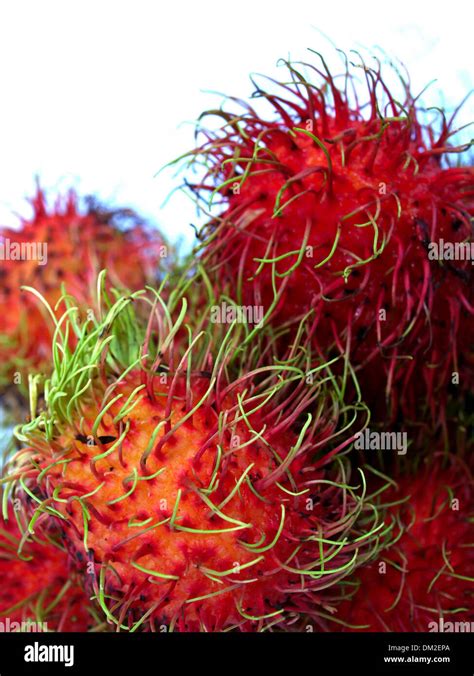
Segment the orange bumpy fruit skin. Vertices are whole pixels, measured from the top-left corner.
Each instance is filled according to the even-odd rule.
[[[403,504],[390,508],[391,515],[396,516],[405,530],[398,542],[383,556],[384,568],[380,561],[364,567],[357,576],[361,586],[350,600],[342,603],[334,617],[351,626],[331,624],[330,631],[386,631],[403,632],[410,631],[427,632],[432,630],[430,624],[443,618],[445,622],[472,622],[474,618],[473,608],[474,550],[472,545],[474,502],[472,479],[465,467],[459,464],[446,469],[438,457],[433,466],[428,466],[417,476],[407,476],[398,480],[398,488],[387,493],[386,501],[405,499]]]
[[[22,536],[11,507],[8,520],[0,519],[0,573],[2,582],[0,592],[0,622],[18,623],[27,622],[43,623],[35,628],[39,631],[85,632],[94,626],[95,622],[87,609],[92,604],[80,584],[78,576],[67,553],[54,542],[27,540],[21,550],[21,556],[17,553]],[[39,613],[37,608],[39,601],[43,612]]]
[[[164,246],[160,234],[153,233],[129,210],[106,211],[90,202],[84,208],[73,191],[57,201],[53,208],[48,208],[44,192],[39,187],[32,201],[33,217],[23,221],[19,230],[0,228],[0,236],[16,245],[47,245],[45,263],[40,265],[36,258],[24,260],[4,259],[0,273],[0,301],[5,310],[0,317],[0,360],[3,365],[0,374],[3,383],[11,383],[14,372],[21,372],[22,382],[27,382],[27,375],[31,370],[49,372],[51,361],[51,343],[54,324],[45,322],[46,311],[41,302],[30,292],[22,290],[22,286],[33,287],[53,309],[63,294],[62,285],[82,306],[85,311],[94,306],[98,273],[103,269],[107,270],[108,283],[127,289],[139,289],[156,278]],[[56,312],[58,318],[65,312],[66,306],[63,301]],[[121,228],[121,222],[132,223],[131,227]]]
[[[69,549],[87,568],[90,589],[100,596],[100,576],[102,571],[105,595],[117,602],[106,605],[123,627],[130,627],[148,612],[145,628],[155,630],[163,624],[184,631],[218,630],[238,625],[241,630],[254,630],[262,616],[271,616],[291,605],[291,594],[302,587],[302,575],[294,570],[320,557],[320,543],[308,540],[342,509],[333,495],[334,505],[316,501],[313,510],[307,511],[307,495],[289,495],[321,478],[321,470],[297,457],[291,464],[292,484],[263,442],[255,438],[244,421],[226,425],[216,441],[209,443],[210,432],[216,428],[218,415],[224,416],[235,402],[235,395],[229,395],[219,408],[213,403],[202,405],[171,434],[165,425],[149,444],[156,426],[166,418],[167,406],[171,406],[171,427],[183,419],[185,412],[185,382],[178,385],[170,398],[169,386],[155,381],[151,390],[140,392],[140,400],[118,424],[113,421],[120,408],[141,381],[141,372],[132,372],[114,389],[114,396],[124,396],[107,409],[94,436],[90,433],[101,406],[91,406],[83,416],[81,435],[72,431],[57,439],[35,459],[43,469],[48,468],[36,490],[62,501],[53,504],[67,518],[61,522]],[[298,437],[287,429],[271,441],[283,460]],[[192,388],[196,403],[208,387],[207,379],[193,378]],[[263,430],[261,412],[249,415],[253,429]],[[350,560],[355,550],[351,547],[338,559],[341,564]],[[237,483],[246,474],[253,483],[254,492],[243,479],[236,489]],[[307,594],[317,596],[313,583],[307,583]],[[209,501],[203,500],[203,491],[210,488]],[[59,458],[67,462],[55,465]]]
[[[209,170],[194,190],[204,197],[214,190],[221,197],[219,216],[208,225],[210,236],[201,249],[205,263],[222,285],[241,278],[242,303],[270,306],[275,298],[271,280],[275,267],[280,295],[271,321],[277,324],[300,317],[313,308],[317,322],[314,341],[325,354],[333,344],[342,349],[349,334],[351,363],[357,368],[367,402],[377,410],[385,392],[394,420],[400,411],[413,420],[427,401],[435,420],[444,415],[447,390],[453,372],[461,371],[460,387],[468,390],[474,381],[472,335],[474,328],[474,292],[471,260],[437,260],[432,244],[472,242],[471,218],[474,214],[474,169],[470,167],[444,168],[440,159],[449,152],[449,126],[444,123],[437,139],[433,127],[422,127],[419,106],[408,90],[403,108],[394,102],[378,73],[366,69],[370,96],[367,111],[351,102],[345,91],[328,74],[321,89],[313,85],[285,86],[282,95],[264,93],[266,100],[275,107],[275,116],[261,116],[245,104],[236,124],[226,123],[220,131],[205,131],[206,142],[192,154],[205,158]],[[380,94],[387,96],[387,107],[383,108]]]

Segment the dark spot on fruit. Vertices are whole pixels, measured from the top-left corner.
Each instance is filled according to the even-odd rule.
[[[108,444],[116,440],[117,438],[118,437],[107,435],[103,435],[98,437],[99,441],[103,444]]]

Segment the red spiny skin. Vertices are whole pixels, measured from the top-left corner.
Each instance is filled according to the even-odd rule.
[[[8,521],[0,520],[0,573],[1,577],[0,598],[0,621],[4,624],[9,620],[10,631],[15,629],[12,623],[31,622],[47,623],[47,627],[37,627],[38,631],[61,631],[65,632],[86,631],[94,625],[94,621],[87,609],[91,604],[85,593],[78,583],[77,575],[71,567],[71,561],[66,552],[57,545],[46,540],[36,541],[30,540],[23,546],[20,557],[18,550],[21,534],[11,508]],[[56,601],[64,589],[64,594]]]
[[[101,575],[109,615],[125,630],[145,618],[141,630],[159,630],[162,625],[182,631],[216,631],[237,626],[242,631],[255,631],[266,622],[283,621],[297,596],[300,607],[318,607],[320,595],[318,588],[345,574],[341,571],[315,580],[298,572],[321,558],[320,542],[314,541],[314,534],[331,528],[331,539],[337,538],[343,522],[348,520],[352,499],[343,500],[341,490],[331,485],[312,485],[324,474],[304,457],[297,457],[289,464],[292,480],[276,461],[268,445],[269,433],[257,440],[243,421],[232,423],[236,411],[235,394],[220,402],[209,400],[170,435],[167,425],[151,438],[171,404],[171,426],[182,420],[186,410],[184,383],[177,385],[171,398],[169,385],[160,383],[158,376],[122,421],[113,423],[119,409],[142,380],[140,372],[132,372],[115,388],[113,396],[124,395],[106,411],[94,437],[89,434],[100,408],[93,405],[85,412],[80,435],[72,428],[34,456],[40,467],[49,469],[33,487],[67,518],[60,521],[69,550],[83,561],[86,556],[92,564],[89,585],[100,599]],[[283,461],[298,438],[288,429],[280,429],[271,442]],[[357,546],[348,543],[327,565],[336,569],[351,561]],[[272,412],[265,410],[248,416],[253,429],[265,431],[265,416]],[[208,380],[192,379],[194,403],[198,402],[208,386]],[[216,437],[219,414],[225,423],[221,434]],[[121,444],[112,451],[112,444],[123,434]],[[310,511],[307,505],[308,496],[315,499]],[[63,465],[53,464],[60,458],[69,461]],[[298,497],[288,494],[301,492],[310,489]],[[84,534],[85,517],[89,528]]]
[[[390,514],[398,518],[405,531],[395,545],[377,562],[364,567],[357,576],[360,586],[350,600],[342,603],[333,618],[351,626],[330,623],[330,631],[415,631],[426,632],[439,630],[433,624],[443,618],[444,622],[474,622],[474,559],[472,515],[474,507],[472,478],[464,466],[451,467],[448,471],[437,460],[434,466],[428,466],[417,476],[398,480],[398,490],[390,490],[386,501],[397,500],[409,497],[403,505],[390,508]],[[380,572],[385,561],[386,573]]]
[[[0,272],[0,301],[3,309],[0,318],[0,360],[2,364],[0,382],[11,383],[13,372],[20,372],[23,383],[27,381],[27,370],[48,371],[51,358],[51,337],[54,327],[39,299],[29,292],[20,290],[23,285],[33,287],[53,308],[62,295],[61,285],[83,305],[83,309],[94,308],[98,272],[107,269],[107,282],[120,288],[135,290],[141,288],[156,278],[164,249],[160,235],[153,234],[128,210],[108,212],[90,203],[83,209],[76,194],[71,191],[50,210],[46,204],[45,193],[39,188],[32,201],[33,218],[23,221],[19,230],[0,228],[0,238],[15,243],[47,243],[47,263],[41,266],[37,260],[2,260]],[[63,301],[56,312],[58,319],[67,309]],[[120,222],[133,221],[133,226],[121,230]]]
[[[314,86],[284,86],[283,96],[264,94],[277,111],[274,119],[261,117],[248,105],[236,124],[229,123],[219,132],[206,132],[207,142],[194,153],[205,157],[210,169],[196,191],[202,196],[215,188],[222,201],[220,215],[209,226],[211,235],[202,253],[210,271],[223,283],[241,278],[241,302],[269,307],[273,300],[271,261],[275,259],[276,285],[281,295],[271,321],[278,324],[301,317],[313,307],[317,321],[315,341],[325,355],[333,344],[343,350],[350,336],[350,357],[364,386],[363,393],[372,406],[384,401],[383,392],[390,400],[393,418],[399,409],[413,420],[417,414],[417,405],[428,405],[434,417],[443,417],[446,393],[453,372],[461,372],[459,386],[467,391],[473,382],[474,293],[471,260],[432,260],[430,242],[472,242],[471,218],[474,214],[474,171],[473,167],[442,168],[441,158],[446,155],[450,130],[444,120],[438,139],[433,128],[421,125],[419,108],[408,89],[403,109],[394,102],[378,74],[367,70],[369,109],[356,106],[330,76],[325,77],[325,91]],[[384,109],[381,94],[389,101]],[[388,119],[380,119],[380,109]]]

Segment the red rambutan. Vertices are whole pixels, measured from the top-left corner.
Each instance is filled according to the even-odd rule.
[[[349,586],[357,585],[357,591],[339,606],[329,630],[357,631],[385,631],[404,632],[453,631],[448,623],[468,623],[474,621],[474,545],[472,541],[474,509],[473,480],[469,470],[455,458],[447,469],[441,455],[433,459],[414,476],[404,476],[397,480],[397,487],[387,491],[385,499],[391,502],[389,517],[396,520],[399,533],[391,547],[380,556],[378,560],[358,571],[357,581],[350,581]]]
[[[474,290],[472,283],[474,192],[474,168],[445,165],[451,153],[462,153],[468,146],[453,147],[449,142],[453,132],[453,118],[447,120],[441,111],[439,133],[435,124],[423,122],[427,115],[403,78],[404,100],[399,103],[382,78],[380,63],[375,70],[362,63],[368,101],[360,102],[361,89],[348,63],[342,79],[332,76],[321,56],[322,69],[303,63],[319,80],[319,86],[305,78],[297,64],[286,63],[290,81],[278,84],[281,91],[269,92],[257,85],[253,98],[264,98],[274,113],[265,115],[240,100],[240,111],[214,110],[207,113],[225,119],[221,129],[197,129],[205,143],[189,154],[196,165],[203,164],[203,178],[190,186],[206,210],[219,200],[218,211],[201,232],[201,257],[210,277],[237,286],[237,302],[273,308],[273,325],[298,320],[312,308],[317,324],[315,343],[324,354],[350,341],[349,354],[370,407],[382,409],[384,391],[393,421],[400,412],[413,421],[425,406],[437,424],[444,422],[447,391],[450,384],[469,390],[473,381]],[[380,417],[387,416],[385,404]]]

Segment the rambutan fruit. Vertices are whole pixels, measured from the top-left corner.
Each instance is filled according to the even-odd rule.
[[[187,183],[211,219],[200,233],[202,260],[211,278],[237,286],[237,303],[262,305],[273,310],[271,320],[275,326],[298,320],[312,309],[319,324],[314,338],[319,349],[327,354],[350,340],[349,354],[366,400],[379,418],[417,420],[424,410],[437,425],[444,424],[447,388],[470,390],[473,383],[474,294],[471,259],[474,247],[471,220],[474,215],[474,167],[448,164],[450,155],[463,153],[470,145],[452,147],[453,121],[439,111],[440,124],[427,122],[426,113],[402,76],[404,99],[400,103],[383,80],[380,63],[373,69],[362,62],[359,67],[366,80],[361,86],[348,63],[342,77],[333,76],[320,56],[323,65],[286,63],[289,79],[270,92],[257,84],[253,97],[270,105],[271,111],[231,98],[234,109],[211,110],[207,114],[223,118],[221,128],[203,128],[201,115],[198,130],[198,147],[187,155],[189,162],[199,169],[200,179]],[[467,256],[442,255],[447,243],[452,251],[457,247]],[[315,74],[316,83],[305,78],[302,67]]]
[[[7,631],[60,631],[67,632],[78,631],[83,632],[99,626],[93,606],[80,584],[80,578],[64,548],[57,539],[57,534],[50,529],[43,532],[42,539],[25,533],[27,524],[18,524],[11,505],[9,504],[7,521],[0,518],[0,570],[2,581],[0,592],[0,621],[5,627],[8,622]],[[22,515],[19,511],[17,515],[20,520]]]
[[[186,299],[169,296],[166,303],[157,291],[119,297],[113,304],[103,300],[101,317],[77,325],[69,314],[63,324],[81,332],[72,351],[65,342],[54,350],[55,369],[45,384],[43,409],[16,434],[27,447],[11,459],[4,480],[13,499],[27,491],[32,495],[29,529],[36,531],[43,516],[57,522],[71,556],[87,564],[86,583],[107,619],[117,630],[142,631],[196,631],[292,629],[307,613],[324,615],[331,603],[333,587],[371,556],[390,535],[390,527],[379,521],[377,509],[367,500],[363,472],[354,487],[345,453],[366,410],[361,404],[343,404],[345,381],[334,376],[329,363],[310,366],[310,346],[296,342],[270,366],[257,349],[242,350],[244,326],[212,323],[196,333],[184,320],[187,314]],[[152,307],[142,346],[137,340],[136,308],[143,301]],[[32,402],[37,397],[32,382]],[[205,326],[201,316],[194,323]]]
[[[18,385],[27,392],[28,373],[47,370],[51,362],[52,325],[44,321],[44,307],[26,287],[32,287],[46,299],[50,307],[59,317],[67,307],[67,299],[64,295],[65,286],[83,308],[94,308],[96,291],[94,285],[100,270],[106,268],[111,283],[124,289],[138,289],[156,281],[166,249],[161,236],[153,231],[131,210],[107,210],[91,199],[81,200],[73,190],[58,199],[52,208],[48,207],[45,194],[38,185],[37,193],[31,201],[33,212],[32,219],[23,219],[19,229],[0,228],[0,236],[3,254],[0,275],[0,297],[3,309],[0,319],[0,387],[4,389],[11,385]]]
[[[444,456],[434,456],[414,476],[408,475],[397,478],[396,487],[385,492],[385,500],[389,502],[388,517],[396,520],[398,533],[389,549],[383,552],[376,561],[368,564],[358,571],[355,579],[348,582],[347,587],[349,598],[339,605],[328,627],[331,631],[383,631],[406,632],[453,631],[448,623],[469,623],[474,621],[474,558],[473,527],[474,507],[473,480],[469,469],[456,458],[446,465]]]

